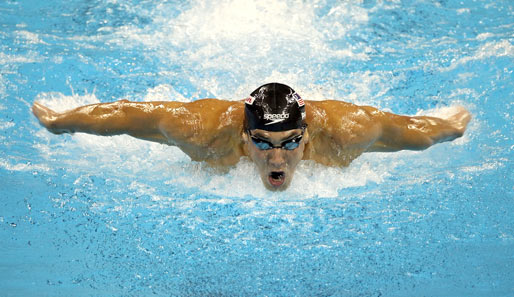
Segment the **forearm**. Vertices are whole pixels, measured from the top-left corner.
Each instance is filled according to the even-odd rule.
[[[57,114],[48,119],[46,126],[51,132],[58,133],[67,133],[82,132],[100,135],[113,135],[126,133],[128,126],[123,104],[127,101],[118,101],[118,102],[94,104],[80,107],[72,110]]]
[[[39,122],[51,132],[56,134],[80,132],[106,136],[122,134],[127,134],[139,138],[164,143],[168,143],[168,139],[162,133],[159,126],[162,118],[167,117],[168,108],[177,108],[183,103],[173,102],[130,102],[126,100],[116,102],[95,104],[84,106],[68,111],[62,113],[58,113],[36,102],[34,104],[32,108],[34,115],[38,118]]]
[[[446,141],[450,141],[462,136],[469,121],[470,115],[465,109],[461,108],[456,114],[446,119],[426,116],[413,116],[415,117],[397,115],[383,112],[381,118],[382,134],[370,150],[375,151],[395,151],[407,149],[410,150],[420,150],[428,148],[434,144]]]
[[[404,117],[389,125],[384,128],[384,138],[390,143],[392,148],[401,149],[420,150],[425,149],[435,144],[440,142],[452,140],[458,137],[462,136],[462,132],[455,128],[447,120],[430,117]]]

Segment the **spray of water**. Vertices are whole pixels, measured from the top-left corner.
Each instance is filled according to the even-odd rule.
[[[233,1],[227,0],[215,3],[198,1],[172,19],[167,13],[171,8],[161,3],[157,9],[146,11],[152,22],[144,27],[131,25],[101,30],[108,46],[124,49],[144,48],[147,54],[160,60],[163,65],[176,65],[188,70],[188,80],[195,89],[206,90],[215,97],[236,100],[246,97],[250,91],[264,82],[279,81],[293,86],[305,98],[313,100],[341,98],[359,104],[380,105],[380,102],[390,100],[388,92],[407,79],[403,73],[393,75],[392,71],[355,71],[342,75],[344,71],[327,73],[322,67],[328,63],[343,64],[349,61],[367,61],[372,50],[364,44],[346,41],[349,34],[367,24],[369,11],[358,5],[347,3],[332,5],[328,11],[323,11],[321,2],[281,3],[274,1]],[[345,189],[383,183],[403,162],[419,158],[420,152],[403,152],[395,154],[366,154],[357,159],[347,168],[331,168],[308,162],[301,162],[289,191],[278,194],[269,192],[262,185],[254,165],[246,158],[225,174],[216,174],[193,162],[177,148],[145,142],[125,136],[106,137],[78,134],[63,143],[52,143],[53,136],[40,130],[37,134],[41,141],[35,146],[49,159],[54,158],[84,172],[107,172],[113,175],[124,175],[131,178],[138,177],[143,184],[146,176],[157,174],[164,176],[164,185],[177,185],[207,194],[223,196],[244,196],[280,198],[336,197]],[[35,99],[60,112],[81,105],[101,102],[93,93],[83,94],[42,93]],[[158,100],[174,100],[187,102],[198,98],[183,95],[171,84],[160,84],[137,96],[145,101]],[[511,54],[510,44],[493,44],[488,47],[494,48],[500,54]],[[432,111],[435,116],[451,114],[451,109]],[[20,32],[30,42],[37,42],[39,37]],[[82,41],[98,41],[99,36],[88,37],[80,36]],[[327,82],[317,82],[319,74],[332,79]],[[75,154],[82,158],[69,157]],[[460,60],[456,64],[467,62]]]

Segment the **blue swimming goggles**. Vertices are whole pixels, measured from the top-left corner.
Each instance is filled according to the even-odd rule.
[[[247,132],[253,142],[259,150],[269,150],[273,148],[276,148],[288,150],[293,150],[299,147],[299,146],[304,134],[306,125],[302,127],[302,131],[301,134],[294,137],[290,139],[283,141],[280,145],[276,146],[270,142],[266,140],[259,138],[255,136],[251,135],[249,129]]]

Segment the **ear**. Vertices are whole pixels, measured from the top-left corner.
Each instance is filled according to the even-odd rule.
[[[248,133],[247,135],[246,131],[242,131],[241,134],[242,132],[241,137],[242,139],[245,144],[248,143]]]
[[[249,157],[252,161],[252,157],[250,153],[249,137],[246,131],[242,131],[241,138],[243,142],[243,149],[244,155]]]
[[[303,136],[303,140],[306,145],[309,141],[310,137],[308,130],[308,128],[306,128]]]

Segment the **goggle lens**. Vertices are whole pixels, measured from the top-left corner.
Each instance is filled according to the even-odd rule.
[[[289,140],[282,142],[279,146],[275,146],[271,143],[267,141],[254,136],[250,135],[251,139],[258,149],[263,150],[268,150],[273,148],[277,148],[289,150],[293,150],[299,147],[301,140],[303,136],[303,132],[302,135],[299,135]]]

